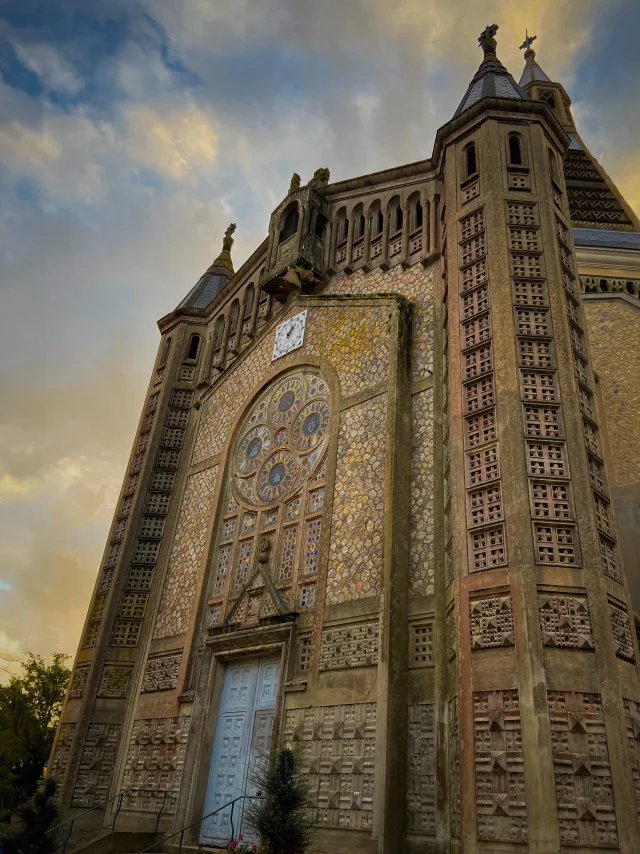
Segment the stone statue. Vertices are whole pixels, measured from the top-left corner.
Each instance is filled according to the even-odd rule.
[[[271,544],[270,540],[262,536],[259,541],[258,551],[258,555],[257,559],[259,564],[267,564],[269,560],[269,556],[271,549]]]
[[[330,178],[330,171],[327,167],[323,167],[316,170],[312,179],[309,184],[314,188],[319,188],[327,186]]]
[[[291,179],[288,193],[290,194],[300,189],[301,182],[301,178],[298,173],[294,172]]]
[[[230,251],[234,242],[232,235],[236,229],[236,223],[231,223],[225,232],[225,235],[223,239],[223,251]]]

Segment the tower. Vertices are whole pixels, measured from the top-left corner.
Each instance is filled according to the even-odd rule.
[[[292,744],[309,787],[315,851],[551,852],[602,848],[630,853],[640,849],[638,649],[622,555],[637,543],[632,525],[619,538],[613,502],[628,508],[636,487],[620,491],[619,459],[608,453],[607,407],[601,404],[617,373],[611,368],[601,389],[595,379],[580,265],[612,247],[618,264],[636,250],[637,219],[576,134],[566,93],[540,70],[527,37],[524,74],[518,85],[496,56],[496,25],[481,33],[482,62],[452,119],[439,129],[431,159],[332,184],[323,168],[304,186],[298,174],[270,219],[268,236],[236,273],[230,261],[232,224],[218,258],[178,307],[159,322],[162,342],[87,621],[50,766],[70,815],[92,809],[78,820],[77,844],[119,833],[128,840],[185,831],[185,845],[224,845],[240,832],[250,838],[243,803],[255,795],[250,770],[275,744]],[[584,196],[569,152],[588,156],[599,196]],[[623,303],[637,313],[633,288]]]

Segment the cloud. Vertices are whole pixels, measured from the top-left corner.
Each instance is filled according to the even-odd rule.
[[[18,58],[24,66],[37,75],[46,91],[59,93],[69,96],[77,95],[83,87],[83,81],[71,63],[65,58],[63,54],[52,45],[44,43],[32,43],[28,44],[13,40],[13,47]]]

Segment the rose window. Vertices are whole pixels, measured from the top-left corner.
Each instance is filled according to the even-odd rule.
[[[326,463],[331,411],[329,386],[314,369],[302,369],[272,384],[250,409],[241,424],[232,454],[224,507],[218,532],[208,619],[213,624],[221,623],[227,614],[231,620],[248,623],[268,614],[268,597],[262,591],[258,558],[258,552],[266,547],[269,574],[283,597],[293,609],[313,608],[325,496]],[[239,603],[244,590],[249,590],[246,606]]]

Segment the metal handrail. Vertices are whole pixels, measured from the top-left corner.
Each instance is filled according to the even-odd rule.
[[[139,788],[134,786],[120,792],[109,799],[88,809],[83,812],[64,821],[49,830],[48,833],[53,833],[68,824],[70,825],[68,834],[64,842],[61,854],[65,854],[67,845],[72,834],[75,821],[85,815],[105,807],[113,801],[118,800],[118,806],[114,815],[111,830],[114,831],[117,817],[121,809],[124,796],[129,793],[134,791],[139,792],[155,792],[159,794],[161,790]],[[163,794],[163,799],[156,823],[156,833],[159,823],[160,816],[165,806],[168,790],[162,790]]]
[[[179,850],[182,851],[183,841],[185,831],[198,824],[217,813],[231,806],[231,813],[230,817],[231,829],[231,840],[234,836],[233,815],[233,811],[235,803],[240,800],[247,799],[253,799],[262,797],[261,792],[255,795],[242,795],[238,796],[229,802],[221,806],[215,810],[169,835],[155,842],[146,848],[137,853],[140,854],[146,854],[156,847],[179,835],[180,837],[180,843]]]

